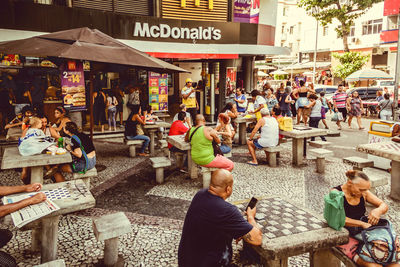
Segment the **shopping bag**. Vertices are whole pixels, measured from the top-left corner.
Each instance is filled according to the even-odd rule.
[[[340,230],[345,224],[345,219],[346,217],[344,209],[344,193],[341,191],[336,190],[332,190],[330,193],[324,196],[324,217],[330,227],[336,230]]]
[[[292,118],[288,117],[280,117],[279,119],[278,117],[278,122],[280,130],[285,131],[293,131],[293,122]]]
[[[338,121],[338,113],[336,112],[332,115],[331,120],[332,121],[334,122]]]
[[[343,121],[344,117],[343,119],[343,114],[340,112],[337,113],[338,117],[338,121]]]

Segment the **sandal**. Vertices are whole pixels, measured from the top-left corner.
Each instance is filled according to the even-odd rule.
[[[246,163],[253,166],[258,166],[258,163],[254,163],[250,161]]]
[[[138,153],[139,156],[149,157],[149,154],[145,153]]]

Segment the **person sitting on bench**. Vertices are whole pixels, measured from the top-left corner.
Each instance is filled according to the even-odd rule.
[[[11,213],[21,209],[30,205],[40,203],[46,200],[46,195],[43,193],[38,193],[26,199],[24,199],[18,202],[0,206],[0,218],[1,218]],[[36,192],[41,191],[42,185],[38,183],[26,185],[20,186],[0,186],[0,195],[5,196],[18,193],[27,192]],[[0,250],[0,266],[5,267],[12,267],[17,266],[15,259],[10,255]],[[0,248],[4,247],[12,238],[12,232],[6,229],[0,229]]]

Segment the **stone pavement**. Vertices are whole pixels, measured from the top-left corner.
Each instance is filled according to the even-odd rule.
[[[102,258],[104,242],[97,242],[92,231],[91,218],[119,211],[124,211],[132,225],[132,233],[120,238],[119,253],[125,258],[126,266],[177,266],[177,251],[185,213],[193,196],[201,187],[201,181],[187,179],[188,174],[183,174],[171,167],[165,170],[165,183],[157,185],[155,181],[155,173],[147,159],[142,157],[128,158],[128,148],[118,143],[104,143],[96,142],[99,178],[91,181],[93,189],[91,190],[96,199],[96,208],[62,217],[59,226],[58,257],[65,259],[67,266],[93,266]],[[322,214],[323,208],[323,196],[333,187],[346,181],[344,173],[350,167],[343,164],[340,158],[328,158],[326,166],[326,173],[322,175],[315,172],[315,162],[309,159],[305,160],[306,166],[299,168],[291,167],[291,142],[282,144],[286,149],[281,155],[278,168],[271,168],[266,165],[264,152],[256,151],[260,166],[251,166],[245,163],[250,159],[245,146],[234,147],[233,156],[235,167],[233,171],[234,181],[234,192],[228,200],[233,203],[256,196],[264,196],[273,195],[288,198],[302,206]],[[15,257],[20,266],[31,266],[40,263],[40,255],[29,253],[30,241],[30,232],[17,231],[13,226],[1,225],[12,230],[15,236],[9,244],[3,249]],[[400,203],[391,201],[388,197],[390,186],[390,180],[388,185],[377,189],[378,195],[386,200],[390,207],[388,218],[393,222],[397,232],[400,232],[398,221],[400,217]],[[20,184],[18,171],[0,171],[0,185]],[[240,241],[238,245],[234,244],[234,261],[240,266],[258,266],[242,258],[239,253],[242,246]],[[290,266],[309,266],[307,255],[301,255],[289,259]],[[335,139],[343,137],[333,137],[327,139],[336,143]]]

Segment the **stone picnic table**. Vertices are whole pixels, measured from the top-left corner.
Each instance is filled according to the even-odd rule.
[[[186,142],[185,141],[184,139],[185,135],[175,135],[173,136],[168,136],[167,138],[167,142],[179,149],[185,151],[187,151],[188,170],[191,178],[193,179],[198,178],[198,171],[197,166],[193,161],[191,155],[191,147],[190,143]]]
[[[388,142],[383,142],[367,144],[358,145],[356,148],[357,151],[392,160],[391,161],[391,186],[390,197],[396,200],[400,200],[400,144],[390,141],[386,141]]]
[[[43,183],[43,167],[48,165],[52,165],[63,164],[72,162],[72,158],[69,152],[61,155],[41,154],[29,156],[22,156],[19,152],[18,147],[10,147],[5,149],[1,164],[1,169],[11,169],[27,167],[31,167],[31,183]]]
[[[268,197],[259,200],[257,204],[257,217],[259,216],[261,220],[256,220],[263,233],[262,245],[256,246],[245,244],[247,248],[251,247],[261,258],[263,266],[276,267],[288,267],[288,257],[294,256],[309,252],[310,254],[310,266],[314,266],[335,267],[340,266],[340,261],[329,252],[331,248],[348,242],[349,235],[348,231],[344,229],[337,231],[329,227],[325,221],[320,216],[313,214],[313,212],[305,209],[289,201],[279,197]],[[243,201],[235,204],[242,211],[244,211],[249,201]]]
[[[147,130],[149,134],[150,140],[149,148],[150,152],[150,155],[154,156],[155,140],[155,134],[157,130],[161,127],[168,128],[170,128],[171,124],[163,121],[156,121],[158,122],[151,123],[147,123],[143,126],[144,130]]]
[[[239,124],[239,144],[242,145],[246,144],[247,143],[246,138],[246,126],[248,122],[253,122],[257,121],[255,115],[250,116],[252,117],[239,116],[232,121],[237,122],[235,123]]]
[[[18,140],[20,136],[21,138],[22,132],[21,126],[17,126],[19,127],[12,127],[8,129],[6,137],[6,140]]]
[[[28,230],[32,229],[32,248],[35,252],[40,249],[41,253],[41,263],[52,261],[57,259],[57,250],[58,228],[60,216],[66,214],[91,208],[95,206],[95,199],[82,180],[78,179],[77,180],[43,185],[41,192],[42,191],[47,191],[54,192],[45,195],[56,204],[60,209],[50,214],[28,224],[22,227],[21,230]],[[67,189],[69,193],[62,197],[56,196],[59,188]]]
[[[306,152],[307,138],[322,136],[326,136],[328,133],[328,131],[324,129],[313,128],[301,126],[294,126],[294,129],[291,131],[284,131],[280,130],[280,134],[284,136],[292,138],[292,163],[296,166],[301,166],[303,163],[303,157],[306,156]]]

